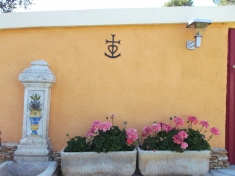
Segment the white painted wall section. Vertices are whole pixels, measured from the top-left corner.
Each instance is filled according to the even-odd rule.
[[[87,10],[65,11],[54,11],[32,12],[20,12],[16,13],[0,14],[0,29],[23,28],[46,27],[63,27],[86,26],[96,26],[129,25],[140,25],[163,24],[171,24],[186,23],[193,18],[202,18],[211,19],[213,23],[230,22],[235,22],[235,6],[218,6],[214,7],[170,7],[152,8],[118,9],[103,9]]]

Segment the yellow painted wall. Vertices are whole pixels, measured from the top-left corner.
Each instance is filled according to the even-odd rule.
[[[50,64],[50,68],[58,78],[52,88],[49,136],[54,150],[61,150],[66,144],[67,139],[65,135],[68,133],[72,136],[77,135],[85,135],[93,120],[104,120],[111,113],[116,113],[115,124],[120,126],[124,121],[128,121],[127,127],[137,128],[140,134],[144,126],[149,125],[154,121],[168,122],[169,115],[179,115],[186,119],[188,115],[194,115],[201,120],[208,120],[211,126],[219,127],[221,135],[212,139],[210,144],[214,147],[225,147],[225,123],[226,101],[227,51],[228,29],[235,28],[235,23],[211,24],[207,29],[202,39],[202,47],[195,50],[186,50],[186,40],[192,40],[195,34],[193,29],[186,29],[185,24],[165,25],[119,26],[87,27],[44,28],[0,30],[0,37],[1,41],[0,50],[0,127],[2,133],[2,141],[19,141],[22,136],[23,100],[24,88],[17,76],[26,68],[30,67],[30,62],[37,60],[44,60]],[[116,34],[115,40],[122,40],[117,53],[121,52],[121,57],[113,59],[104,56],[104,52],[108,52],[107,48],[106,39],[111,39],[111,34]]]

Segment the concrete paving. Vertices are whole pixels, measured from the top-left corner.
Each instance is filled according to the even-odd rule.
[[[235,165],[231,165],[229,168],[225,169],[216,169],[210,170],[208,174],[205,175],[208,176],[235,176]]]
[[[209,172],[205,175],[203,176],[235,176],[235,165],[231,165],[229,168],[225,169],[217,169],[209,170]],[[132,176],[143,176],[139,171],[137,168],[135,172]],[[167,176],[176,176],[176,175],[164,175]],[[61,172],[59,175],[60,176],[62,176]],[[179,175],[177,175],[177,176],[180,176]],[[180,175],[181,176],[182,176],[184,175]]]
[[[217,169],[209,170],[209,172],[205,175],[203,176],[235,176],[235,165],[231,165],[229,168],[225,169]],[[137,168],[136,171],[132,176],[143,176],[139,171]],[[61,172],[57,175],[62,176],[62,173]],[[177,176],[175,175],[171,175],[172,176]],[[165,175],[165,176],[169,176],[169,175]]]
[[[215,169],[209,170],[209,172],[205,175],[203,176],[235,176],[235,165],[231,165],[229,168],[225,169]],[[133,176],[144,176],[139,172],[138,168],[135,173],[134,172]],[[175,176],[173,175],[172,175],[170,176]]]

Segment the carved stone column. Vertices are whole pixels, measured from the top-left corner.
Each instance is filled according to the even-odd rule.
[[[21,81],[25,88],[24,97],[24,107],[23,122],[22,139],[15,153],[15,161],[49,161],[52,149],[48,135],[49,124],[50,110],[50,104],[51,88],[56,79],[55,75],[53,73],[49,68],[49,64],[42,60],[37,61],[31,62],[31,67],[24,70],[19,76],[19,81]]]

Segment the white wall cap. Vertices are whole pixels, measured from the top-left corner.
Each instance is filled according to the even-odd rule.
[[[85,26],[101,26],[124,25],[140,25],[163,24],[168,24],[187,23],[193,18],[202,18],[211,19],[213,23],[222,23],[235,22],[235,6],[214,6],[210,7],[172,7],[150,8],[138,8],[104,9],[81,10],[67,11],[52,11],[30,12],[20,12],[14,13],[0,14],[0,29],[23,28],[46,27],[62,27]]]

